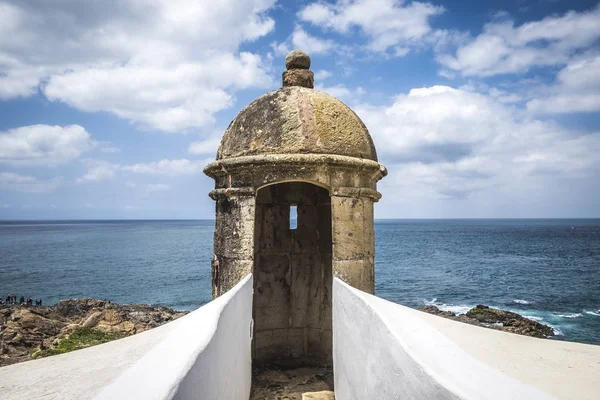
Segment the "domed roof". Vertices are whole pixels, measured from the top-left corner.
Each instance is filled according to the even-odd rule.
[[[377,161],[376,151],[370,135],[365,125],[355,113],[341,101],[325,93],[309,88],[298,86],[288,86],[265,94],[251,103],[238,114],[228,127],[223,137],[217,153],[217,160],[234,157],[267,154],[329,154],[349,156]]]

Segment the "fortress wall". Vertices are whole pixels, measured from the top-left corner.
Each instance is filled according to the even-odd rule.
[[[124,399],[222,399],[233,400],[249,398],[251,379],[251,358],[252,275],[248,275],[224,295],[189,314],[165,325],[122,339],[65,354],[30,361],[0,368],[0,399],[5,400],[43,399],[47,400]]]
[[[7,400],[42,399],[47,400],[91,399],[107,385],[134,364],[172,332],[177,330],[184,317],[164,325],[132,336],[95,346],[67,353],[11,365],[0,368],[0,399]]]
[[[594,372],[588,370],[594,359],[600,360],[600,347],[525,337],[473,326],[433,316],[390,302],[360,291],[335,278],[333,286],[333,345],[335,392],[336,400],[387,399],[462,399],[483,400],[524,399],[537,400],[557,398],[562,393],[568,395],[563,398],[588,398],[598,391],[586,386],[585,379],[593,380]],[[534,342],[542,345],[549,356],[556,355],[560,349],[584,347],[579,356],[571,352],[571,364],[564,362],[561,370],[551,364],[545,368],[536,354],[528,355],[527,351]],[[502,366],[475,356],[474,352],[492,354],[492,358],[506,363]],[[541,374],[542,382],[531,382],[526,372],[530,368],[535,368],[534,376]],[[583,374],[574,384],[568,369],[574,365],[580,368],[574,375]],[[558,387],[563,387],[556,392],[543,380],[559,381]],[[504,346],[516,347],[514,351],[493,352]],[[455,341],[454,336],[463,338],[463,347]],[[596,372],[600,369],[596,362]]]
[[[96,399],[204,399],[208,400],[217,399],[245,400],[249,398],[251,383],[251,353],[252,275],[250,274],[229,291],[217,299],[186,316],[181,318],[182,322],[176,331],[172,331],[167,337],[110,385],[105,388]]]

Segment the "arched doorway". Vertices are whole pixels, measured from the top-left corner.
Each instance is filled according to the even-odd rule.
[[[268,364],[305,365],[319,363],[332,364],[332,313],[331,309],[332,269],[332,254],[331,203],[328,190],[312,184],[303,182],[285,182],[264,187],[258,190],[256,197],[254,255],[254,282],[253,315],[254,322],[253,345],[253,364],[258,365]]]

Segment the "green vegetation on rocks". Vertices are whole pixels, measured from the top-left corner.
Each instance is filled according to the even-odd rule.
[[[32,354],[32,358],[37,358],[60,354],[108,342],[128,336],[128,335],[122,332],[105,332],[89,327],[78,327],[65,338],[59,341],[58,346],[48,349],[39,349]]]

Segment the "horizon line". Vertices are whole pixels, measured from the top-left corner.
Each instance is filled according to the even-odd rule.
[[[215,221],[215,218],[69,218],[65,219],[57,218],[16,218],[14,219],[0,219],[0,223],[7,222],[66,222],[89,221]],[[415,220],[579,220],[600,219],[600,216],[596,217],[401,217],[379,218],[374,218],[374,221]]]

